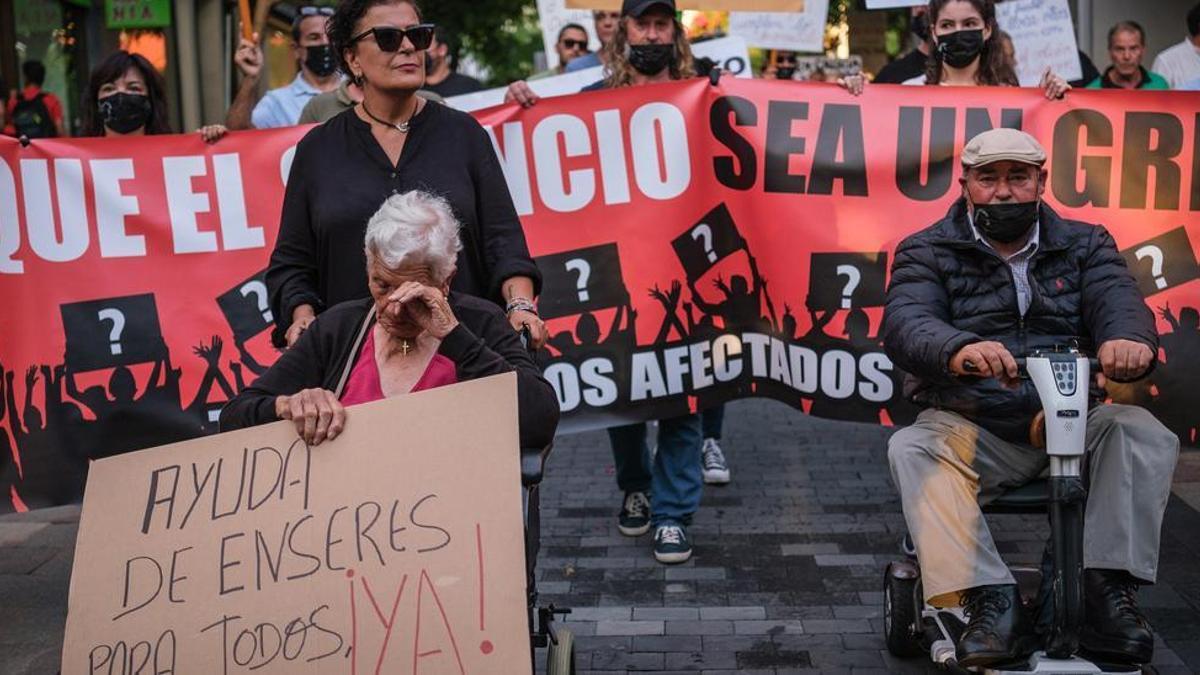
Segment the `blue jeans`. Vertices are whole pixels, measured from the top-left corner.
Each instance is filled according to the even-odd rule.
[[[725,405],[724,403],[708,408],[700,413],[702,428],[702,435],[704,439],[710,438],[719,440],[722,434]]]
[[[616,470],[618,487],[624,492],[651,491],[651,522],[655,526],[669,522],[687,524],[699,506],[703,487],[700,447],[702,443],[700,418],[696,413],[659,420],[658,443],[652,469],[648,467],[649,449],[646,440],[646,423],[639,423],[608,428]]]

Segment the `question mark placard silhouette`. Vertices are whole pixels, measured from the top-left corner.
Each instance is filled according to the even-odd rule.
[[[578,298],[580,302],[587,302],[589,299],[589,293],[587,289],[588,280],[591,274],[591,266],[587,261],[581,258],[575,258],[566,261],[564,265],[567,270],[579,274],[575,286],[578,292]]]
[[[112,327],[108,334],[110,345],[110,352],[113,356],[122,354],[122,347],[120,343],[121,335],[124,330],[126,322],[125,316],[119,309],[113,308],[106,308],[98,311],[97,316],[100,321],[112,321]]]
[[[60,308],[66,342],[66,361],[71,368],[80,372],[154,361],[162,357],[162,336],[154,297],[151,293],[63,304]]]
[[[543,277],[542,293],[539,298],[539,314],[545,319],[576,315],[587,312],[623,305],[628,301],[628,293],[625,288],[621,270],[619,251],[615,243],[607,243],[580,249],[570,250],[537,257],[535,261]]]
[[[713,247],[713,235],[711,227],[705,223],[701,223],[692,229],[692,237],[702,244],[708,260],[710,263],[714,263],[718,260]]]
[[[1152,245],[1143,245],[1135,250],[1135,255],[1139,261],[1149,257],[1151,264],[1151,272],[1155,285],[1158,290],[1163,290],[1169,285],[1163,275],[1164,253],[1158,246]]]
[[[273,315],[270,309],[268,288],[265,283],[265,269],[253,276],[242,281],[218,297],[216,301],[232,331],[236,340],[244,342],[263,332],[273,324]]]
[[[672,246],[689,279],[696,280],[703,276],[723,259],[739,251],[746,250],[747,246],[728,209],[723,203],[711,210],[672,240]]]
[[[806,307],[815,310],[844,310],[882,306],[885,298],[885,292],[888,256],[886,252],[811,253],[809,272],[809,292],[805,300]]]
[[[268,305],[268,292],[264,282],[258,279],[254,279],[244,284],[239,290],[243,297],[249,298],[252,294],[256,299],[256,307],[261,313],[263,320],[269,323],[273,321],[273,317]]]
[[[840,307],[843,309],[850,309],[852,306],[852,297],[862,278],[862,274],[857,267],[847,264],[837,265],[835,272],[839,277],[843,276],[847,277],[847,282],[842,290]]]
[[[1179,227],[1148,240],[1139,242],[1121,251],[1127,266],[1137,281],[1139,290],[1147,297],[1200,278],[1200,265],[1197,261],[1195,250],[1185,227]]]

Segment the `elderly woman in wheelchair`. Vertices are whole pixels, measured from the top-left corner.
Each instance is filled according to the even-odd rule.
[[[346,407],[505,372],[517,373],[519,423],[531,647],[548,647],[549,673],[574,672],[573,635],[554,623],[555,616],[570,610],[538,606],[534,567],[539,546],[538,490],[559,417],[558,399],[552,387],[542,377],[526,343],[528,336],[515,333],[500,308],[489,301],[449,290],[461,244],[458,224],[445,200],[418,190],[389,197],[368,223],[365,242],[370,298],[338,304],[323,312],[285,353],[263,374],[223,408],[220,419],[222,431],[290,419],[305,442],[314,445],[336,438],[353,418]]]
[[[222,431],[286,419],[294,422],[301,437],[312,446],[336,437],[347,424],[346,406],[396,396],[505,372],[517,373],[520,439],[522,448],[544,448],[552,442],[559,415],[556,395],[498,306],[488,301],[448,290],[460,248],[459,225],[445,200],[420,191],[390,196],[368,223],[365,241],[370,298],[345,302],[327,309],[277,362],[223,408],[220,419]]]

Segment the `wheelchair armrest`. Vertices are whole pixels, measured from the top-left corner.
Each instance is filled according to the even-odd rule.
[[[527,487],[539,484],[543,477],[545,462],[553,447],[553,443],[541,448],[521,448],[520,455],[522,486]]]

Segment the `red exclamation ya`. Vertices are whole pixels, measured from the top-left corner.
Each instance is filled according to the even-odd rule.
[[[484,559],[482,542],[481,525],[477,522],[476,527],[477,561],[478,565],[479,599],[479,629],[482,634],[485,630],[485,592]],[[482,653],[486,655],[492,653],[494,646],[490,640],[484,639],[480,644],[480,649]]]

